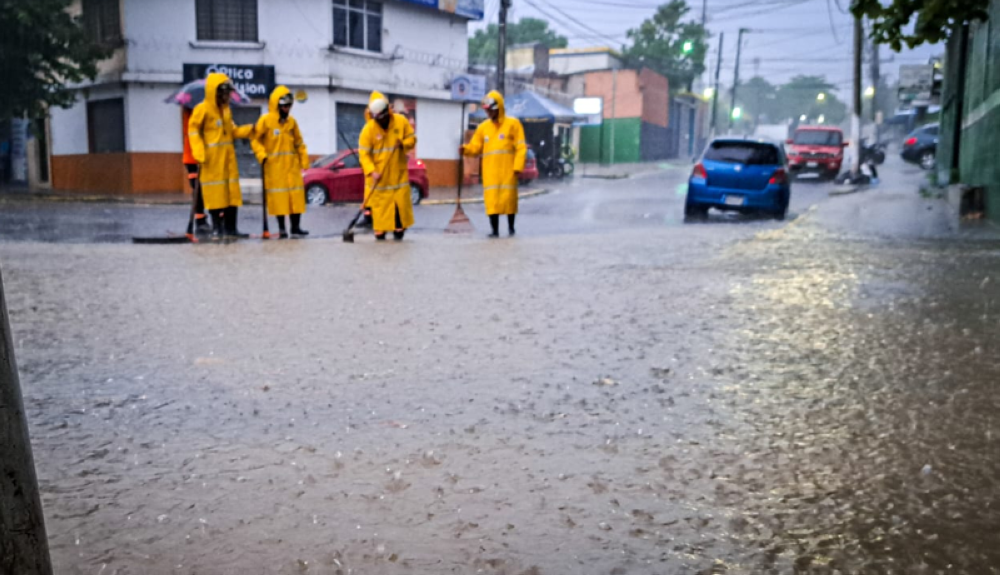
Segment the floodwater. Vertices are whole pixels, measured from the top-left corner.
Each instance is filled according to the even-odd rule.
[[[808,213],[790,224],[725,219],[684,227],[669,176],[629,184],[603,184],[524,203],[524,234],[513,240],[449,236],[424,228],[402,242],[342,244],[339,239],[195,246],[7,243],[0,250],[51,544],[58,574],[318,574],[477,573],[519,575],[566,574],[988,574],[1000,572],[1000,427],[1000,307],[1000,250],[996,242],[876,238],[847,233]],[[541,227],[562,210],[595,218],[587,233]],[[643,208],[666,188],[671,205]]]

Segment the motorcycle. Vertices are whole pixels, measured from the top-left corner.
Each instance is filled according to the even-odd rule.
[[[539,156],[536,160],[540,175],[547,178],[562,179],[566,174],[566,161],[563,157],[554,158],[550,156],[545,158]]]
[[[866,164],[872,163],[876,165],[882,165],[886,159],[886,145],[883,143],[867,144],[862,141],[861,152],[861,163]]]

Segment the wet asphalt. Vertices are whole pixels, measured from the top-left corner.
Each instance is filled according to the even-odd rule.
[[[547,574],[879,574],[1000,573],[1000,428],[1000,353],[1000,243],[935,237],[920,227],[899,235],[864,217],[894,189],[913,192],[922,175],[902,166],[889,166],[883,191],[831,198],[829,184],[795,183],[789,222],[719,213],[698,224],[682,223],[684,166],[624,180],[573,180],[522,204],[516,239],[487,240],[481,206],[466,207],[478,231],[467,236],[443,234],[454,207],[419,207],[416,227],[404,242],[339,241],[352,207],[312,209],[304,222],[321,238],[217,245],[132,246],[130,235],[171,229],[181,208],[11,201],[0,205],[0,255],[52,550],[58,574],[428,573]],[[258,221],[245,209],[244,230]]]

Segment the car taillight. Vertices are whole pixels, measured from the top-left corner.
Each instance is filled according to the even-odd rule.
[[[906,146],[911,146],[916,145],[917,141],[917,137],[912,137],[908,139],[907,139],[904,144]]]
[[[774,172],[768,183],[771,185],[783,185],[788,183],[787,172],[783,169],[779,169]]]
[[[416,162],[416,166],[421,168],[425,167],[424,163],[422,161],[418,160]]]
[[[691,177],[694,178],[707,179],[707,172],[703,164],[697,163],[694,168]]]

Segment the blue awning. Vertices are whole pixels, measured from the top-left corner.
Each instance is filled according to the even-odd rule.
[[[586,117],[575,114],[572,110],[534,92],[523,92],[518,94],[505,98],[505,109],[507,114],[525,122],[552,122],[569,124],[577,121],[581,121]],[[483,121],[487,115],[480,109],[470,117]]]

